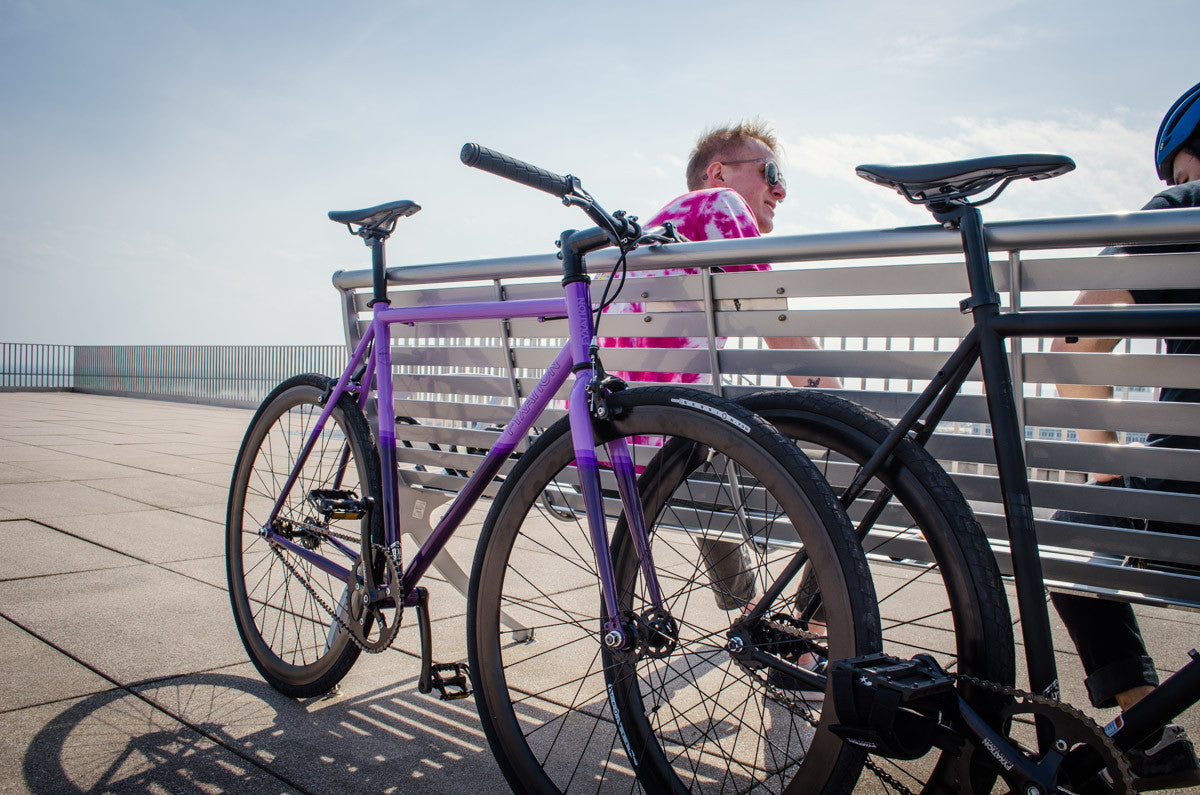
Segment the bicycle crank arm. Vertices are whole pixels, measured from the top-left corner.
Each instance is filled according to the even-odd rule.
[[[1056,751],[1050,751],[1041,762],[1034,762],[1028,758],[1003,735],[995,730],[967,704],[959,697],[957,701],[959,717],[973,737],[967,741],[985,752],[1000,775],[1010,787],[1011,791],[1031,795],[1057,792],[1055,781],[1064,756]]]
[[[444,701],[461,699],[472,695],[468,666],[462,662],[444,663],[435,663],[432,659],[432,635],[428,604],[429,595],[427,589],[420,587],[413,589],[421,647],[421,665],[417,691],[423,694],[428,694],[436,690],[439,694],[439,698]]]

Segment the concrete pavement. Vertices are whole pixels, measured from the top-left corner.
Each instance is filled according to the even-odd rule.
[[[471,699],[446,703],[416,693],[417,658],[398,649],[362,656],[335,696],[301,702],[284,698],[265,685],[248,661],[233,624],[225,584],[223,535],[226,493],[234,459],[251,411],[77,394],[0,392],[0,527],[5,553],[0,560],[0,787],[17,791],[304,791],[495,792],[507,789],[482,735]],[[1185,661],[1186,650],[1200,643],[1200,616],[1186,611],[1138,607],[1144,630],[1165,674]],[[463,598],[444,585],[436,593],[438,658],[465,659]],[[1081,672],[1061,627],[1056,625],[1065,697],[1083,707]],[[472,527],[454,547],[460,564],[469,565]],[[1200,737],[1200,710],[1193,708],[1182,720],[1193,737]],[[406,626],[396,647],[417,651],[414,628]],[[1089,710],[1100,721],[1112,712]]]
[[[489,751],[471,700],[444,703],[416,693],[417,658],[394,649],[379,655],[363,655],[335,697],[299,702],[282,697],[265,685],[248,661],[233,624],[225,583],[223,534],[226,494],[234,457],[252,413],[244,410],[61,393],[4,393],[0,395],[0,527],[6,551],[0,560],[0,788],[19,791],[256,791],[495,792],[507,789]],[[435,635],[448,640],[438,651],[446,659],[464,658],[463,599],[452,593],[439,600]],[[415,650],[415,636],[396,644]]]

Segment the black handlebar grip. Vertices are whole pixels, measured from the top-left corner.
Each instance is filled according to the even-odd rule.
[[[466,143],[462,149],[459,157],[465,165],[477,168],[562,198],[573,190],[573,182],[570,178],[561,176],[474,143]]]

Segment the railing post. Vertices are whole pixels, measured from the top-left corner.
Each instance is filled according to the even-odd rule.
[[[522,397],[519,381],[516,370],[516,357],[511,341],[511,324],[509,320],[501,318],[498,322],[499,326],[500,339],[504,352],[504,359],[512,396],[514,409],[521,405]],[[497,301],[507,301],[506,289],[499,278],[492,280],[496,289]],[[528,435],[521,443],[522,450],[527,450],[530,442]]]
[[[705,318],[709,357],[709,365],[712,383],[712,389],[714,393],[720,395],[724,395],[724,387],[720,368],[715,323],[715,305],[712,281],[713,277],[712,268],[702,268],[700,274]]]

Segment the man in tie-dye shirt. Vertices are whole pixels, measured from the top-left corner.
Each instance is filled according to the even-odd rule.
[[[752,121],[711,130],[701,137],[690,156],[685,175],[689,192],[673,200],[645,224],[648,229],[669,222],[689,241],[754,237],[772,231],[776,206],[787,196],[786,184],[778,164],[778,143],[772,131],[760,122]],[[599,346],[609,348],[707,349],[707,337],[601,337]],[[708,374],[652,371],[613,371],[628,381],[704,384],[710,383]],[[632,302],[612,305],[608,312],[619,314],[701,310],[697,302]],[[766,337],[765,341],[769,348],[815,349],[820,346],[809,337]],[[700,268],[673,268],[630,273],[631,277],[701,273]],[[836,379],[788,377],[795,386],[840,386]],[[727,265],[723,272],[769,270],[769,264]],[[717,338],[718,347],[724,346],[724,338]]]
[[[776,206],[787,196],[786,184],[778,165],[778,145],[773,132],[759,121],[713,129],[700,138],[685,169],[689,192],[673,200],[645,224],[648,229],[670,221],[688,241],[753,237],[772,231]],[[743,608],[757,595],[749,561],[742,543],[712,538],[695,539],[719,607],[728,611]],[[707,349],[707,337],[600,337],[599,346],[609,348]],[[644,371],[611,371],[627,381],[692,384],[710,384],[708,373]],[[615,314],[698,311],[702,308],[697,301],[685,302],[634,302],[612,305],[608,311]],[[814,349],[820,347],[812,338],[766,337],[765,342],[771,348]],[[841,386],[837,379],[788,376],[794,386]],[[700,273],[700,268],[674,268],[629,273],[633,277]],[[723,267],[724,272],[769,270],[767,263]],[[773,299],[757,299],[757,303],[772,303]],[[723,346],[724,338],[717,338],[717,346]]]

